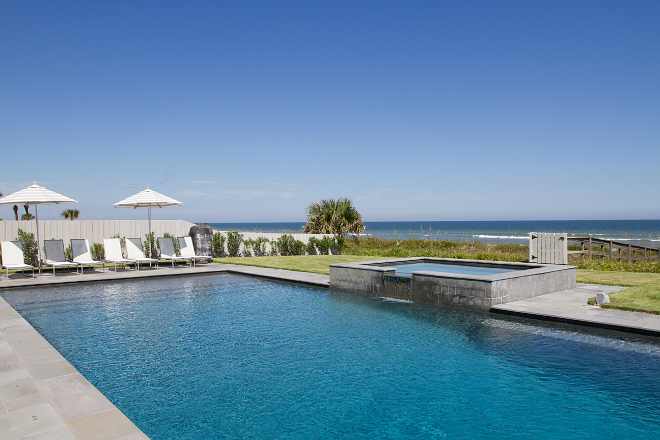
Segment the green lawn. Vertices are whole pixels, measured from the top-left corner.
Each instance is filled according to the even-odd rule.
[[[281,269],[322,274],[329,275],[329,264],[363,261],[368,261],[384,259],[389,259],[385,257],[362,256],[344,255],[307,255],[305,256],[280,256],[258,257],[214,258],[215,263],[234,264]]]
[[[610,285],[629,287],[628,289],[610,295],[611,303],[602,307],[608,308],[660,314],[660,274],[656,273],[605,271],[577,269],[577,282],[582,283]],[[228,264],[236,264],[324,274],[329,275],[329,264],[386,259],[388,257],[358,256],[350,255],[314,256],[245,257],[232,258],[216,258],[213,262]]]
[[[613,271],[602,271],[582,269],[577,269],[577,281],[583,283],[622,286],[629,288],[609,295],[611,303],[601,306],[604,308],[643,312],[655,314],[660,314],[660,274],[656,273],[625,272]]]

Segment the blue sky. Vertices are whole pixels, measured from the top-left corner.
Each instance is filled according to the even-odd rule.
[[[80,201],[77,205],[41,208],[40,219],[57,218],[62,208],[79,208],[82,219],[147,218],[144,210],[113,209],[112,204],[148,186],[183,202],[183,206],[156,211],[153,218],[213,222],[303,221],[306,204],[324,198],[350,197],[366,221],[427,220],[660,219],[660,2],[652,1],[360,2],[60,2],[0,1],[0,137],[2,170],[0,188],[5,195],[35,182]],[[0,207],[0,218],[12,219],[11,206]]]

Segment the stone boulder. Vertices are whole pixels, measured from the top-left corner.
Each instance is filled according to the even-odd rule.
[[[205,256],[212,256],[212,249],[213,229],[205,223],[196,223],[196,225],[192,226],[189,233],[193,243],[194,250],[196,255]]]
[[[597,306],[604,304],[610,303],[609,297],[607,294],[603,293],[597,293],[595,299],[594,304]]]

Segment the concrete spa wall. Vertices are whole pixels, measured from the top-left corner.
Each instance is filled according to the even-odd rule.
[[[477,276],[422,271],[409,275],[396,275],[394,269],[390,267],[368,266],[372,262],[337,264],[330,266],[330,288],[376,297],[384,297],[437,306],[448,306],[469,309],[489,310],[491,306],[507,303],[552,292],[570,289],[576,287],[576,276],[575,267],[569,266],[490,262],[469,260],[431,259],[400,259],[395,262],[414,262],[459,263],[470,265],[493,265],[514,266],[520,270],[497,275]]]

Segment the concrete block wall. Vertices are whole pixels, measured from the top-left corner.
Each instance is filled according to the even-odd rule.
[[[559,270],[519,277],[493,281],[493,289],[495,297],[500,296],[506,298],[502,303],[512,302],[558,291],[568,290],[576,287],[576,275],[575,268],[568,266]]]
[[[367,270],[349,265],[344,265],[340,267],[334,265],[330,265],[330,273],[331,287],[337,289],[362,294],[368,296],[384,296],[385,292],[385,286],[383,282],[383,274],[388,273],[394,276],[394,271],[387,271],[377,268],[370,268]]]
[[[441,277],[430,275],[420,275],[414,274],[411,296],[411,301],[438,306],[451,306],[465,308],[476,308],[488,310],[493,305],[498,302],[492,300],[492,295],[491,282],[469,279],[451,278]]]

